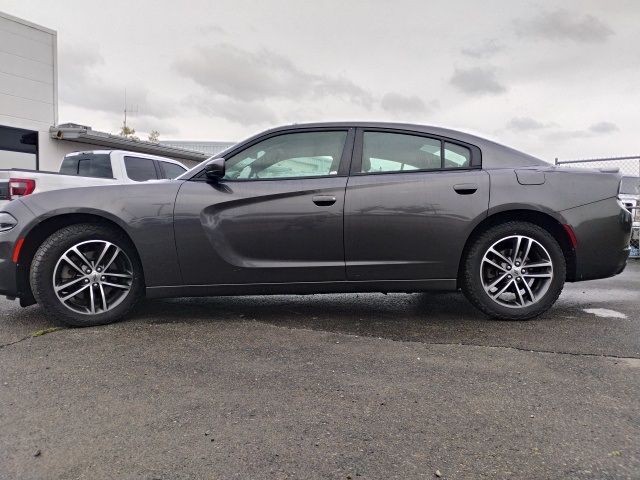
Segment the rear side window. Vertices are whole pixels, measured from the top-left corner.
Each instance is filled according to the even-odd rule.
[[[465,147],[445,142],[444,145],[444,168],[466,168],[470,166],[471,160],[471,153],[469,149]]]
[[[110,155],[106,154],[89,154],[85,155],[75,155],[67,157],[63,160],[60,169],[60,173],[72,175],[76,175],[99,178],[113,178]]]
[[[460,168],[469,168],[471,164],[471,151],[466,147],[432,138],[416,135],[401,133],[377,132],[364,132],[363,139],[362,173],[379,173],[390,172]]]
[[[138,181],[145,181],[158,178],[153,159],[149,159],[134,157],[125,157],[124,159],[127,175],[131,180]]]
[[[367,173],[438,169],[441,168],[441,140],[412,135],[382,132],[365,132],[363,142],[362,172]]]
[[[172,163],[159,161],[158,164],[160,165],[162,172],[162,178],[169,179],[173,179],[177,177],[186,171],[186,169],[178,165]]]

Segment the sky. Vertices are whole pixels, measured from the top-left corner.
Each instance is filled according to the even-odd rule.
[[[0,0],[0,10],[53,29],[58,32],[59,94],[59,122],[81,123],[102,131],[117,132],[122,124],[126,90],[129,123],[144,139],[149,131],[159,130],[161,139],[236,141],[277,125],[315,121],[364,120],[405,122],[441,126],[479,134],[547,160],[640,154],[640,3],[636,0],[576,0],[552,1],[372,0],[150,1]]]

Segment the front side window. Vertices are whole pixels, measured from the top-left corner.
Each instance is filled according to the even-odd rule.
[[[331,131],[327,132],[307,132],[284,134],[266,139],[227,159],[225,166],[226,171],[225,178],[236,180],[257,180],[262,179],[307,177],[337,175],[340,162],[347,135],[347,131]]]
[[[178,165],[172,163],[159,161],[159,163],[163,172],[163,178],[168,179],[173,179],[177,177],[186,171],[186,169]]]
[[[145,181],[158,178],[153,160],[149,159],[134,157],[125,157],[124,159],[127,176],[132,180],[137,181]]]

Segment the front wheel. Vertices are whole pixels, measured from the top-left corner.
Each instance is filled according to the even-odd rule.
[[[69,325],[76,326],[95,326],[114,322],[122,318],[134,307],[144,290],[142,270],[137,254],[129,239],[121,232],[103,225],[95,224],[77,224],[60,229],[45,240],[34,255],[30,270],[30,283],[35,298],[48,314]]]
[[[566,262],[560,245],[548,231],[534,224],[526,222],[513,221],[492,227],[476,238],[465,256],[461,281],[462,290],[472,304],[491,317],[508,320],[526,320],[537,316],[548,310],[555,302],[561,293],[566,275]]]

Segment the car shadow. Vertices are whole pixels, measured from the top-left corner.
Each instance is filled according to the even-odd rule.
[[[289,328],[314,330],[364,336],[380,337],[396,340],[444,343],[472,343],[485,336],[500,338],[511,330],[515,331],[530,328],[533,322],[538,325],[552,322],[554,317],[546,315],[531,321],[502,321],[489,318],[473,307],[461,293],[438,293],[430,292],[415,294],[346,294],[291,296],[264,296],[191,298],[145,301],[136,311],[134,321],[155,324],[169,323],[234,322],[254,321]]]

